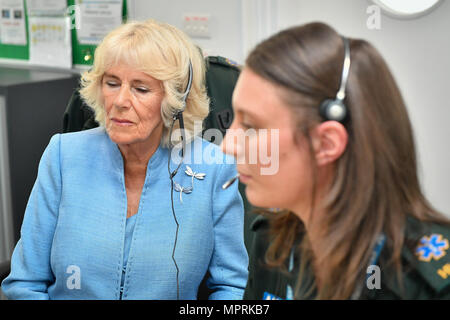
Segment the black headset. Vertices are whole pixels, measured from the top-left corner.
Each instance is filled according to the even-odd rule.
[[[346,106],[344,102],[346,95],[345,89],[348,80],[351,62],[350,55],[350,46],[349,41],[346,37],[342,37],[344,43],[345,55],[341,79],[340,88],[337,94],[335,99],[326,99],[321,103],[319,108],[319,112],[322,118],[326,121],[333,120],[341,123],[345,123],[349,116],[348,108]]]
[[[186,101],[191,89],[192,83],[193,73],[192,64],[189,60],[189,65],[188,82],[184,93],[182,99],[182,105],[181,109],[174,112],[173,114],[169,137],[169,141],[170,147],[173,147],[171,141],[171,135],[175,121],[179,120],[180,129],[181,133],[182,147],[182,156],[184,159],[184,155],[186,143],[184,123],[183,116],[183,112],[186,107]],[[176,170],[171,173],[171,178],[176,175],[178,170],[181,165],[181,161]],[[170,165],[170,158],[169,163]],[[169,170],[170,173],[170,167]]]
[[[169,133],[169,149],[171,149],[173,147],[171,139],[173,128],[176,121],[178,120],[179,122],[181,134],[182,150],[181,149],[182,158],[176,169],[173,171],[171,171],[170,166],[171,154],[171,150],[169,150],[168,166],[169,178],[171,182],[171,204],[173,217],[176,225],[176,230],[174,244],[172,254],[172,259],[176,268],[177,295],[177,300],[179,300],[180,291],[179,284],[179,268],[175,258],[175,253],[177,242],[178,237],[179,225],[175,212],[173,199],[174,183],[173,179],[177,173],[184,159],[186,146],[186,140],[183,116],[183,112],[186,107],[186,101],[191,89],[193,75],[192,64],[189,60],[189,70],[188,83],[182,98],[182,105],[181,109],[174,112],[172,118],[172,122]]]

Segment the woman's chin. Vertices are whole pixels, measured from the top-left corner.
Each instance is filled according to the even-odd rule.
[[[131,135],[124,133],[118,132],[115,130],[111,130],[107,131],[111,141],[119,145],[127,145],[136,142],[136,139],[131,136]]]
[[[271,197],[266,195],[266,196],[261,192],[255,191],[252,187],[247,185],[245,191],[246,197],[250,204],[257,207],[264,208],[268,208],[272,207],[271,204],[271,200],[270,202]]]

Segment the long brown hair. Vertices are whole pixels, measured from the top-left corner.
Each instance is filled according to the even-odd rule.
[[[449,223],[445,217],[431,207],[423,195],[417,174],[417,163],[412,128],[402,96],[386,63],[376,49],[365,40],[350,39],[351,57],[351,67],[347,86],[345,102],[351,117],[345,124],[349,138],[345,152],[335,163],[334,178],[324,199],[320,199],[320,206],[325,206],[326,214],[319,220],[320,243],[314,243],[314,264],[320,267],[321,285],[316,298],[335,299],[345,299],[349,298],[369,262],[371,250],[378,235],[383,232],[387,239],[386,246],[390,255],[389,264],[395,267],[398,277],[401,273],[401,252],[405,242],[405,223],[408,215],[421,221]],[[344,52],[343,40],[337,32],[323,23],[311,23],[305,25],[284,30],[262,42],[251,52],[246,61],[246,66],[259,75],[275,84],[281,88],[281,97],[292,109],[298,121],[298,130],[309,142],[313,162],[312,144],[309,135],[310,129],[321,122],[318,107],[323,100],[335,97],[340,85]],[[295,237],[302,228],[302,223],[291,211],[276,215],[272,223],[274,238],[266,254],[267,263],[279,266],[283,265],[295,242]],[[302,258],[312,257],[307,235],[299,246],[303,253]],[[317,189],[313,182],[313,192]]]

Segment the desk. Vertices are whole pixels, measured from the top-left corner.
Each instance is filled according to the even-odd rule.
[[[14,246],[20,236],[20,228],[28,199],[30,193],[37,175],[37,169],[42,154],[52,135],[62,131],[63,114],[72,93],[78,84],[79,75],[68,71],[50,71],[27,68],[19,68],[0,65],[0,262],[10,258]]]

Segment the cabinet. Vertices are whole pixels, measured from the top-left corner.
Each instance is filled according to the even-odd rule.
[[[63,115],[70,97],[79,82],[79,74],[68,71],[41,70],[37,69],[13,67],[0,65],[0,262],[9,259],[13,248],[20,236],[20,228],[28,199],[37,175],[38,165],[42,154],[52,135],[62,131]]]

